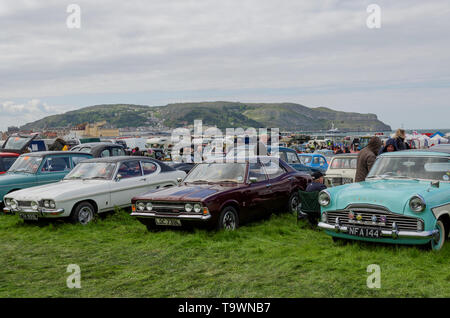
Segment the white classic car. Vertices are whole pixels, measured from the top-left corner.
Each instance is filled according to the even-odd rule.
[[[123,157],[113,157],[92,159],[83,161],[76,166],[62,181],[47,185],[29,188],[13,192],[5,196],[5,209],[16,213],[27,222],[36,221],[40,218],[47,218],[68,217],[71,221],[86,224],[93,220],[94,214],[131,206],[131,199],[135,196],[156,189],[177,185],[186,176],[185,172],[176,170],[159,161],[146,157]]]
[[[358,153],[349,153],[336,155],[331,159],[324,180],[325,186],[330,187],[337,186],[349,183],[353,183],[355,178],[357,162]]]

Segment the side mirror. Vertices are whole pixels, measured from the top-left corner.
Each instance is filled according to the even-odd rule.
[[[122,175],[121,174],[117,174],[116,178],[115,179],[116,182],[118,182],[122,179]]]
[[[440,182],[438,181],[432,181],[431,184],[432,187],[439,188],[440,186]]]
[[[180,183],[181,183],[183,179],[181,178],[177,178],[177,182]]]
[[[250,177],[249,179],[250,183],[255,183],[259,180],[255,177]]]

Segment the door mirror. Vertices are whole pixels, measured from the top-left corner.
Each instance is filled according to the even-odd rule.
[[[122,179],[122,175],[121,174],[117,174],[116,178],[115,179],[116,182],[118,182]]]
[[[259,180],[255,177],[250,177],[249,180],[250,183],[255,183]]]
[[[181,183],[183,179],[181,178],[177,178],[177,182],[180,183]]]

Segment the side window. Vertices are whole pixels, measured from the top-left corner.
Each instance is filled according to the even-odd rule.
[[[112,148],[112,156],[124,156],[125,154],[124,150],[121,148]]]
[[[142,174],[139,161],[128,161],[120,164],[120,166],[118,172],[122,177],[122,179],[135,177],[142,176]]]
[[[80,156],[73,156],[72,159],[73,167],[74,167],[79,163],[84,160],[90,159],[90,157]]]
[[[7,157],[3,158],[3,167],[5,170],[5,171],[9,170],[9,169],[15,161],[18,158],[14,157]]]
[[[269,177],[269,179],[273,179],[278,177],[286,172],[285,169],[277,162],[271,161],[267,163],[264,163],[265,169]]]
[[[60,156],[62,157],[48,157],[45,161],[42,167],[41,171],[44,172],[59,172],[70,171],[70,162],[69,157],[64,157]]]
[[[100,155],[100,157],[110,157],[110,153],[109,149],[106,149],[102,151]]]
[[[288,158],[286,152],[280,152],[279,154],[281,155],[279,156],[280,158],[281,159],[286,162],[288,162]]]
[[[141,162],[142,167],[144,175],[149,175],[155,172],[157,169],[158,168],[157,165],[152,162]]]
[[[249,166],[249,179],[252,177],[257,178],[257,180],[258,182],[262,181],[267,180],[267,178],[264,169],[260,163],[251,163]]]
[[[290,163],[299,163],[299,161],[298,157],[296,153],[288,152],[286,153],[287,157],[287,162]]]
[[[313,160],[313,164],[319,164],[319,159],[321,158],[317,157],[314,157]]]
[[[319,158],[320,164],[321,166],[325,164],[325,160],[321,157]]]

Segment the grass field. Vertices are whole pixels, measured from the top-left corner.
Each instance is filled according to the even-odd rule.
[[[214,232],[203,230],[188,232],[171,230],[152,233],[122,210],[99,220],[87,226],[69,224],[64,222],[36,225],[25,224],[16,216],[0,216],[0,297],[450,297],[450,247],[449,243],[438,253],[407,246],[378,245],[361,243],[335,244],[329,236],[302,223],[296,224],[294,215],[274,216],[269,220],[246,225],[234,232]],[[369,289],[366,284],[368,264],[378,264],[381,268],[381,289]],[[78,264],[81,269],[81,289],[69,289],[66,285],[66,280],[69,275],[66,271],[68,264]]]

